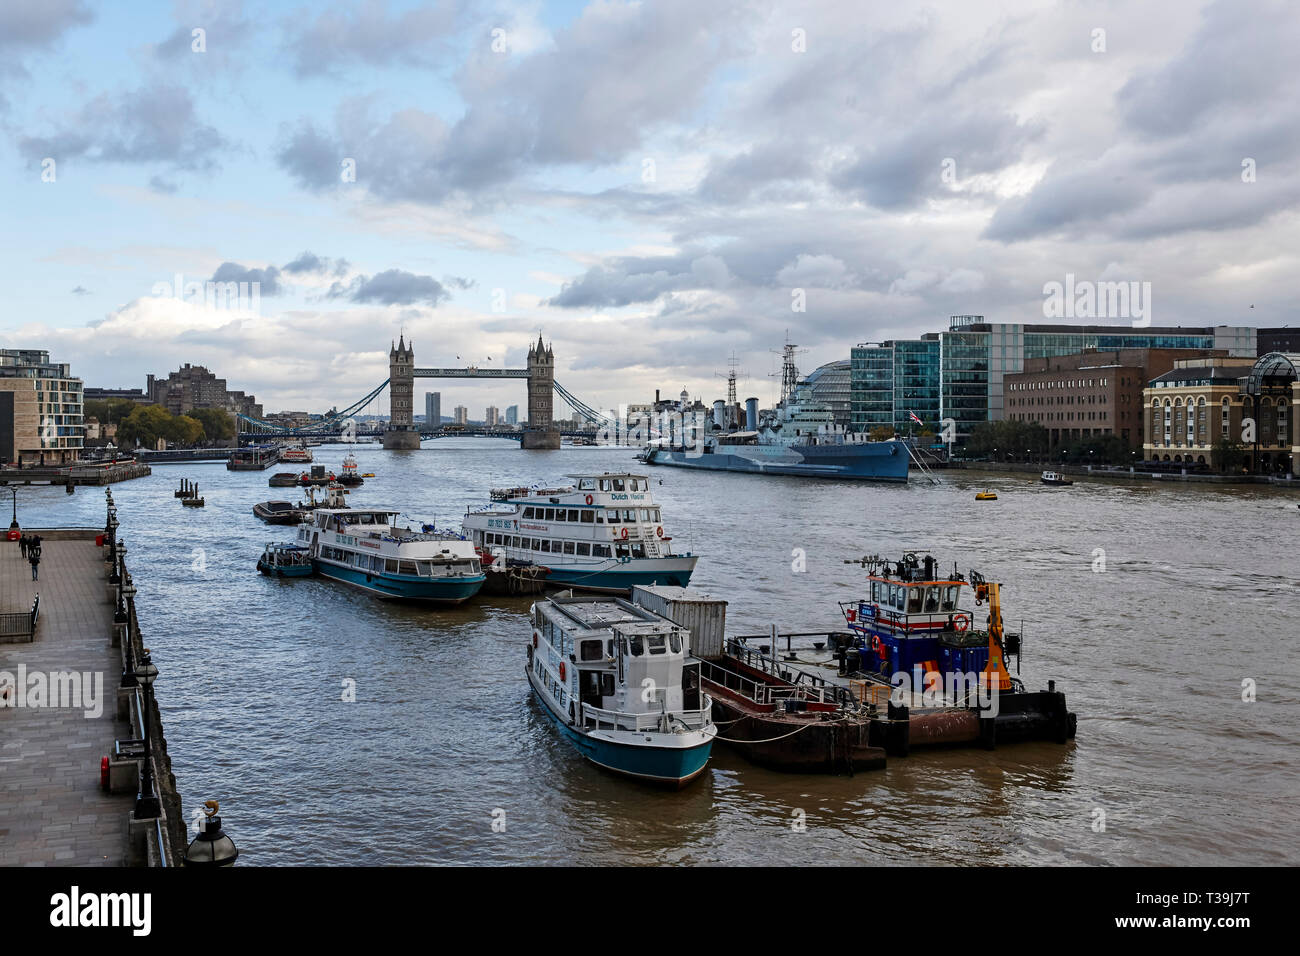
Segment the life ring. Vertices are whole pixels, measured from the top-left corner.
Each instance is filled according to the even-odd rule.
[[[871,643],[870,645],[873,652],[880,656],[881,654],[880,640],[878,635],[872,633],[871,638]]]
[[[961,633],[966,631],[970,628],[971,620],[970,615],[961,613],[954,616],[954,626],[957,632]]]
[[[532,641],[532,645],[535,650],[538,646],[539,640],[539,635],[534,631]]]
[[[621,529],[620,538],[626,540],[629,535],[628,529],[625,527]]]
[[[566,680],[566,668],[565,664],[562,660],[559,665],[559,676],[562,683]]]
[[[660,526],[656,528],[656,534],[658,538],[663,538],[663,528]]]
[[[585,504],[589,505],[593,504],[593,497],[590,493],[585,496]]]

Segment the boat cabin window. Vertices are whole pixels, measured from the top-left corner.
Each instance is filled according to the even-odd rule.
[[[646,554],[644,545],[640,543],[636,543],[631,546],[631,556],[638,559],[645,558]]]
[[[633,523],[636,521],[636,511],[633,509],[625,509],[622,514],[624,522]]]
[[[591,550],[590,544],[583,542],[576,543],[576,554],[579,556],[590,556]]]
[[[541,546],[540,551],[547,553],[551,553],[551,542],[549,539],[545,539],[540,542]]]
[[[592,544],[591,548],[593,557],[600,557],[607,558],[611,556],[610,546],[603,544]]]
[[[648,522],[651,520],[650,513],[648,509],[640,509],[639,513],[641,522]]]
[[[566,520],[566,509],[555,509],[555,515],[554,520],[562,522]]]
[[[649,649],[649,653],[653,655],[659,655],[664,654],[667,650],[665,635],[649,635],[647,641]]]
[[[551,508],[548,508],[544,510],[543,520],[550,521],[555,520],[555,509]]]
[[[571,555],[575,554],[575,542],[567,540],[563,542],[563,553]]]
[[[599,490],[607,493],[610,489],[610,481],[607,479],[601,479],[599,482]]]
[[[944,593],[941,606],[941,610],[946,612],[956,610],[959,590],[959,585],[949,585],[944,587]]]
[[[625,490],[623,479],[612,479],[613,490],[617,492],[621,492]]]
[[[583,478],[579,480],[578,489],[586,491],[595,490],[595,480],[592,478]]]
[[[616,509],[609,509],[606,513],[606,518],[608,523],[620,523],[619,515],[619,511]]]
[[[681,653],[682,649],[682,643],[680,633],[674,632],[670,635],[669,640],[670,650],[675,654]]]
[[[603,659],[603,654],[602,641],[598,639],[592,640],[583,640],[580,645],[581,660],[586,661],[597,661]]]
[[[652,519],[655,523],[659,523],[661,519],[660,516],[660,509],[655,507],[652,511]]]
[[[581,523],[593,523],[595,519],[594,512],[590,510],[582,510],[580,513],[580,519]]]
[[[388,573],[398,573],[398,561],[394,559],[386,559],[385,564],[385,571]]]
[[[907,602],[906,609],[908,613],[921,613],[924,594],[924,588],[920,587],[911,587],[906,589],[907,593]]]
[[[606,698],[615,696],[615,679],[613,673],[603,673],[601,676],[601,695]]]
[[[530,519],[534,517],[534,508],[530,506],[524,508],[523,515],[522,517],[526,519]]]
[[[580,512],[576,509],[569,509],[567,513],[567,520],[570,522],[578,522]]]
[[[641,656],[644,652],[643,642],[640,635],[635,635],[630,638],[630,651],[632,656]]]
[[[940,589],[937,585],[925,588],[925,600],[924,611],[927,613],[933,613],[938,612],[939,608],[940,594]]]
[[[411,560],[401,560],[399,563],[399,573],[413,575],[418,574],[416,562]]]

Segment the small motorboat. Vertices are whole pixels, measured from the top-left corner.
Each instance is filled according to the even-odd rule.
[[[252,510],[255,516],[268,523],[281,525],[298,524],[307,518],[308,511],[285,501],[266,501],[254,505]]]
[[[300,478],[298,473],[290,472],[275,473],[268,481],[268,484],[273,487],[293,487],[299,484]]]
[[[1073,484],[1072,480],[1067,478],[1062,474],[1052,471],[1043,471],[1040,481],[1044,484],[1054,486],[1069,486]]]
[[[997,500],[998,497],[996,493],[989,491],[983,491],[985,492],[980,492],[975,495],[975,499],[980,501],[989,500]]]
[[[313,574],[313,566],[308,548],[290,543],[268,543],[257,563],[257,567],[260,572],[269,576],[284,577],[305,577]]]

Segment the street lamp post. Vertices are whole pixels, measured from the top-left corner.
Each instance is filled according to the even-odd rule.
[[[160,814],[160,803],[153,791],[153,782],[150,725],[150,705],[152,685],[158,674],[158,670],[152,662],[149,650],[144,648],[134,671],[136,679],[143,688],[141,709],[144,726],[144,759],[140,793],[137,797],[134,813],[135,819],[157,818]]]
[[[213,799],[205,802],[205,818],[199,822],[199,833],[186,850],[184,861],[185,866],[230,866],[235,863],[239,852],[233,841],[221,828],[221,819],[217,814],[219,803]]]
[[[19,531],[19,524],[16,515],[16,509],[17,491],[16,486],[11,486],[11,491],[13,495],[13,515],[10,527],[10,531]]]

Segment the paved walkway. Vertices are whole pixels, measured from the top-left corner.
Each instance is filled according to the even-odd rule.
[[[115,739],[131,737],[128,724],[116,721],[116,693],[121,671],[119,651],[109,645],[112,610],[105,597],[105,563],[93,540],[44,541],[39,582],[34,582],[16,543],[0,540],[0,610],[29,610],[37,590],[41,595],[40,618],[34,643],[0,644],[0,669],[16,676],[19,664],[25,664],[28,674],[64,671],[102,673],[102,714],[87,718],[84,707],[0,708],[0,866],[31,865],[125,865],[128,842],[127,820],[135,795],[112,796],[99,789],[100,758],[111,751]]]

